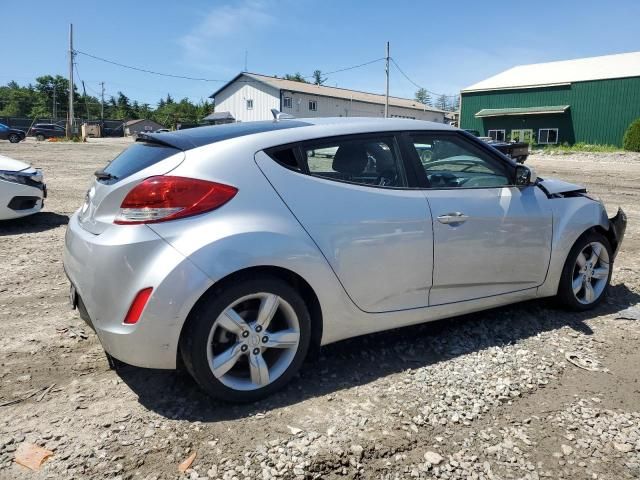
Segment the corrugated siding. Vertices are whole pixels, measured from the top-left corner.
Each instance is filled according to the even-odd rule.
[[[284,92],[283,97],[292,97],[292,108],[283,108],[283,112],[291,114],[298,117],[384,117],[384,105],[375,104],[358,101],[352,101],[339,98],[321,96],[295,92]],[[431,121],[440,123],[444,123],[444,113],[427,110],[419,110],[401,107],[389,106],[389,116]],[[309,101],[316,101],[317,109],[316,111],[309,110]]]
[[[215,97],[215,110],[219,112],[229,111],[237,121],[252,121],[273,119],[271,111],[272,108],[280,109],[280,105],[279,90],[256,81],[239,81],[229,85]],[[247,109],[247,99],[253,99],[253,109]]]
[[[477,130],[485,136],[488,129],[499,128],[510,130],[514,128],[533,128],[537,134],[537,128],[559,128],[560,141],[571,143],[579,142],[616,145],[621,147],[624,131],[633,120],[640,117],[640,77],[622,79],[580,82],[565,86],[529,89],[462,93],[460,128]],[[564,115],[505,117],[482,119],[475,118],[475,113],[485,108],[506,108],[531,107],[570,104],[569,113]]]

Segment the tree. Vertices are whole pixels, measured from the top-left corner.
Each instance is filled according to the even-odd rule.
[[[310,83],[298,72],[294,73],[296,74],[285,74],[284,79],[303,83]]]
[[[623,148],[628,151],[640,152],[640,117],[630,124],[624,135],[623,140]]]
[[[446,95],[443,94],[439,96],[438,97],[435,104],[436,108],[443,110],[448,110],[449,106],[448,100]]]
[[[314,84],[318,85],[322,85],[327,81],[327,77],[323,77],[322,74],[321,70],[315,70],[313,74],[314,80]]]
[[[68,80],[59,75],[44,75],[37,78],[34,85],[20,86],[16,81],[10,81],[4,86],[0,86],[0,117],[52,118],[53,114],[54,91],[58,117],[64,118],[68,110]],[[159,100],[156,108],[128,97],[124,92],[118,92],[116,96],[109,96],[104,105],[104,118],[125,120],[142,118],[153,119],[162,124],[174,126],[178,123],[199,124],[206,115],[213,111],[213,104],[206,100],[194,102],[184,98],[178,102],[169,94]],[[95,119],[100,118],[101,104],[99,99],[84,92],[78,95],[78,90],[74,88],[75,115],[80,118]]]
[[[118,96],[116,101],[116,105],[117,109],[116,112],[117,118],[125,120],[133,118],[133,110],[131,106],[129,98],[122,92],[118,90]]]
[[[456,95],[454,101],[453,107],[453,111],[456,112],[460,110],[460,104],[461,100],[460,95]]]
[[[430,95],[426,89],[422,88],[421,88],[416,91],[415,96],[415,100],[425,105],[431,106],[432,104],[432,100]]]

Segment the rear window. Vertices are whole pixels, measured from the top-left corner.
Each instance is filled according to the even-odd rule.
[[[161,161],[181,151],[170,146],[148,143],[136,143],[131,146],[118,155],[115,159],[110,162],[103,171],[110,174],[115,178],[109,181],[101,181],[104,183],[114,183]]]

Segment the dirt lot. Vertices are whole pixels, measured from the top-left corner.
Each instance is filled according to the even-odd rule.
[[[210,401],[188,378],[174,373],[125,367],[116,372],[109,369],[96,337],[67,306],[68,285],[62,269],[61,255],[67,218],[79,206],[95,171],[127,145],[122,141],[92,141],[88,144],[0,143],[0,152],[43,168],[50,193],[45,210],[32,218],[0,224],[0,478],[116,478],[127,479],[197,477],[230,479],[279,478],[398,478],[497,479],[520,478],[620,479],[640,477],[640,204],[640,155],[623,154],[535,155],[528,161],[542,174],[585,184],[604,200],[612,215],[619,203],[628,212],[629,226],[607,303],[585,315],[557,311],[548,301],[536,301],[455,319],[347,341],[324,348],[319,360],[306,364],[298,378],[283,392],[260,404],[239,407]],[[15,450],[24,442],[32,442],[55,452],[36,473],[14,464]],[[567,352],[596,361],[597,371],[582,370],[564,359]],[[197,456],[185,474],[180,474],[177,466],[194,452]]]

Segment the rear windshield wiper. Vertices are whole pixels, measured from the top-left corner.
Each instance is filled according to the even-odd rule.
[[[103,170],[98,170],[94,172],[94,174],[98,180],[117,180],[118,178],[110,173],[106,172]]]

